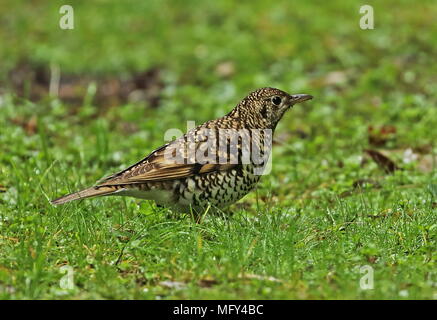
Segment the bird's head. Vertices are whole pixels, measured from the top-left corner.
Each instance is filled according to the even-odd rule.
[[[245,98],[241,102],[237,107],[240,113],[263,122],[262,125],[268,128],[274,129],[279,121],[287,110],[295,104],[309,100],[313,98],[311,95],[305,94],[293,94],[291,95],[281,90],[274,88],[270,88],[261,88],[251,93]]]

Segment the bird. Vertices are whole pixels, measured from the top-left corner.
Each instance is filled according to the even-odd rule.
[[[266,168],[271,151],[273,134],[278,123],[286,112],[294,105],[314,98],[308,94],[290,94],[277,88],[265,87],[251,92],[234,107],[229,113],[217,119],[208,121],[190,130],[182,136],[154,150],[143,159],[123,170],[100,180],[93,186],[61,197],[51,201],[52,205],[61,205],[73,201],[92,197],[113,195],[126,196],[155,201],[157,205],[174,210],[189,212],[201,212],[211,207],[222,211],[243,197],[255,188]]]

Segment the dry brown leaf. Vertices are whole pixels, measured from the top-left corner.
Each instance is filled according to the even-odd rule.
[[[393,140],[395,138],[396,132],[396,127],[391,125],[385,125],[378,128],[373,127],[375,126],[370,125],[369,127],[368,125],[368,140],[370,145],[377,146],[379,147],[384,145],[389,141]]]
[[[29,135],[34,135],[37,131],[37,119],[36,115],[33,115],[30,119],[26,120],[20,117],[14,118],[13,117],[10,121],[15,124],[22,127],[28,136]]]
[[[374,162],[378,164],[378,166],[386,172],[388,173],[392,173],[395,171],[400,169],[393,160],[392,160],[388,157],[384,155],[380,152],[376,150],[372,149],[366,149],[365,152],[372,158]]]
[[[209,288],[213,286],[218,284],[218,281],[214,279],[210,279],[208,278],[206,279],[201,279],[198,284],[199,284],[200,287]]]

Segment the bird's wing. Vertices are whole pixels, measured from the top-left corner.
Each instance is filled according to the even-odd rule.
[[[196,129],[177,139],[157,149],[145,158],[137,163],[122,171],[101,180],[97,186],[119,185],[143,183],[150,181],[161,181],[185,178],[194,175],[229,170],[238,166],[238,156],[230,152],[220,158],[216,152],[210,152],[209,156],[199,159],[199,155],[205,155],[211,146],[218,145],[217,139],[222,139],[218,135],[208,140],[202,132]]]

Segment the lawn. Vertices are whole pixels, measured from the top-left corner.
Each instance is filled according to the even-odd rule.
[[[253,1],[237,4],[232,1],[74,1],[74,30],[61,30],[59,8],[62,2],[17,0],[0,7],[0,299],[437,299],[437,67],[434,59],[437,51],[437,4],[432,0],[414,3],[407,1]],[[232,217],[206,216],[198,223],[185,213],[172,218],[166,209],[158,208],[153,202],[113,197],[85,200],[54,208],[48,200],[92,184],[99,179],[137,161],[165,142],[164,135],[170,128],[186,131],[187,121],[202,122],[224,115],[250,91],[267,85],[293,93],[309,93],[316,98],[289,111],[276,129],[271,172],[263,177],[257,189],[229,208]],[[361,30],[359,7],[365,4],[373,5],[375,20],[374,30]]]

